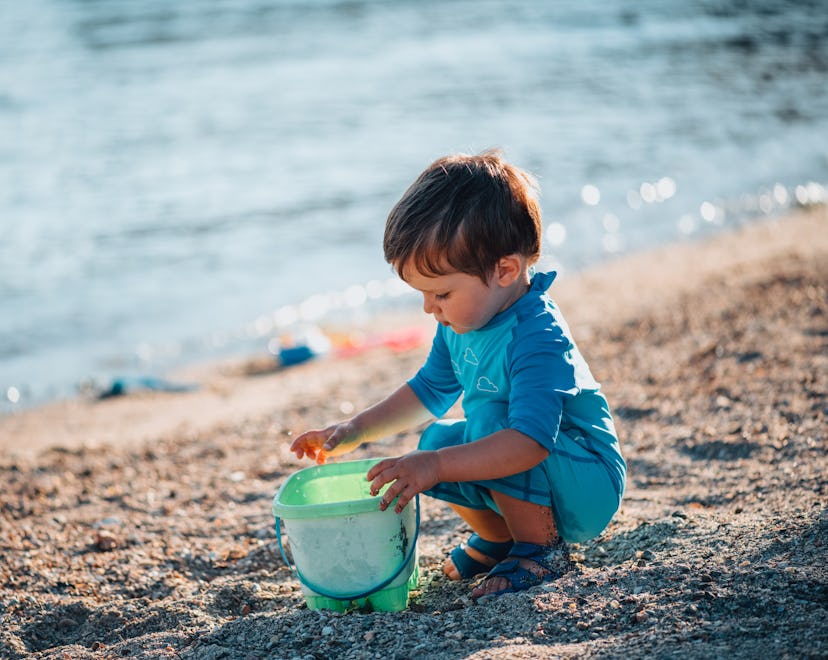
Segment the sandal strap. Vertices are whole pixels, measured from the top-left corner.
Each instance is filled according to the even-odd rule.
[[[508,581],[508,587],[486,595],[485,598],[521,591],[558,578],[573,567],[565,545],[561,542],[548,546],[517,542],[509,553],[508,557],[490,570],[485,579],[496,577],[501,577]],[[543,575],[538,575],[519,564],[522,559],[532,561],[546,571]]]
[[[543,576],[538,576],[527,569],[521,566],[518,559],[512,560],[504,560],[490,570],[485,579],[496,577],[502,577],[508,581],[509,586],[505,588],[487,595],[492,596],[515,592],[527,589],[557,577],[550,572]]]
[[[466,553],[463,546],[458,546],[451,551],[450,558],[461,577],[467,579],[479,574],[487,572],[493,567],[475,559]],[[465,544],[497,562],[505,558],[513,546],[513,541],[499,542],[486,541],[476,534],[472,534]]]
[[[548,571],[555,571],[556,569],[549,560],[554,558],[553,552],[559,548],[558,544],[549,546],[532,544],[523,542],[516,542],[507,557],[512,557],[526,559],[532,561]]]
[[[507,557],[515,544],[511,539],[504,542],[500,542],[488,541],[480,537],[477,533],[473,533],[466,542],[466,545],[491,558],[498,561]]]

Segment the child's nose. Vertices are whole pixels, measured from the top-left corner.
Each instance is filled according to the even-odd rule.
[[[433,297],[426,294],[424,294],[423,299],[423,308],[425,313],[429,314],[433,314],[437,307]]]

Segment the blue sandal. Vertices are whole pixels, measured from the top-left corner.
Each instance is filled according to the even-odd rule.
[[[509,587],[482,595],[478,598],[487,598],[525,590],[543,583],[555,580],[574,568],[567,549],[562,540],[550,546],[538,545],[520,542],[516,542],[506,558],[489,571],[484,581],[490,578],[499,577],[506,579],[509,583]],[[543,574],[537,575],[520,564],[522,559],[530,561],[545,570]]]
[[[492,569],[492,565],[488,565],[471,557],[464,551],[464,547],[469,547],[498,562],[508,556],[514,545],[513,541],[497,542],[484,540],[478,534],[474,533],[469,538],[465,544],[457,547],[450,552],[450,557],[461,578],[468,579],[482,573],[487,573]]]

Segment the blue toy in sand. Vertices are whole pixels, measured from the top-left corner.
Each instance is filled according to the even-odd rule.
[[[103,399],[121,396],[137,391],[180,392],[192,391],[197,389],[196,385],[180,383],[176,383],[155,377],[145,376],[139,376],[137,377],[120,377],[113,379],[109,387],[98,394],[98,399]]]

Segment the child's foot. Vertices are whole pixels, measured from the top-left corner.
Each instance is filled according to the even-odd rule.
[[[562,540],[558,540],[555,544],[548,546],[517,542],[509,553],[507,558],[496,565],[477,588],[471,593],[474,598],[487,598],[524,590],[543,583],[557,579],[574,568],[567,549]]]
[[[454,549],[444,564],[443,570],[449,579],[454,580],[467,579],[488,571],[508,555],[513,546],[512,540],[502,542],[486,541],[476,534],[472,534],[468,541]]]

